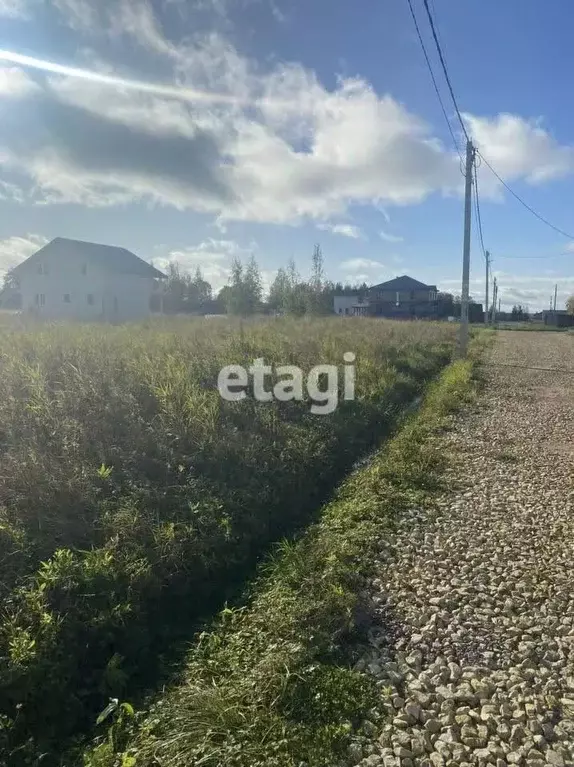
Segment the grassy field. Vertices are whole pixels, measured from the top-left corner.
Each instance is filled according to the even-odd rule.
[[[245,582],[270,545],[306,527],[351,468],[391,430],[406,407],[452,357],[455,330],[449,325],[334,319],[306,321],[272,320],[241,325],[223,320],[187,320],[118,327],[68,326],[7,328],[0,340],[0,438],[4,454],[0,479],[0,585],[3,609],[0,619],[0,759],[11,765],[55,765],[74,739],[90,733],[110,697],[136,702],[166,680],[178,664],[182,643],[227,600],[237,598]],[[319,363],[341,364],[344,352],[356,353],[357,397],[327,416],[311,415],[308,402],[223,402],[215,385],[220,367],[234,363],[247,366],[258,356],[270,363],[298,364],[304,371]]]

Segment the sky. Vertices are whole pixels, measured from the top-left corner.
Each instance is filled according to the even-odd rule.
[[[460,292],[463,230],[463,179],[459,159],[431,82],[406,0],[117,0],[0,0],[0,275],[57,235],[126,247],[162,269],[172,260],[192,272],[199,265],[216,291],[228,281],[232,259],[255,256],[267,286],[292,257],[304,277],[308,274],[314,245],[320,243],[329,279],[374,284],[404,273],[446,291]],[[432,0],[431,6],[466,129],[483,156],[529,205],[566,232],[574,232],[574,110],[569,97],[574,59],[571,37],[574,5],[559,0]],[[507,193],[483,162],[478,171],[485,248],[491,252],[503,308],[520,302],[531,310],[547,308],[557,282],[559,307],[574,290],[574,242],[541,223]],[[464,143],[436,56],[422,0],[412,0],[459,148]],[[484,261],[473,217],[470,294],[478,301],[484,299]]]

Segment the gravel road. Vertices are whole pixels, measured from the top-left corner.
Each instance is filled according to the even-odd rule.
[[[385,698],[386,725],[364,723],[371,736],[359,738],[349,749],[350,764],[366,767],[441,767],[451,765],[524,765],[528,767],[574,765],[574,374],[528,370],[520,366],[574,369],[574,337],[565,333],[500,332],[487,360],[487,384],[476,407],[454,419],[454,429],[444,437],[444,447],[453,458],[446,478],[451,491],[440,497],[434,510],[415,510],[404,516],[380,557],[379,575],[371,585],[381,628],[373,629],[370,652],[358,664],[358,669],[375,676]]]

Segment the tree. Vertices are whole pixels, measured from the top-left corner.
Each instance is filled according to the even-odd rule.
[[[305,314],[307,308],[306,285],[303,283],[296,267],[295,261],[291,258],[288,264],[287,273],[288,287],[285,311],[296,316],[301,316]]]
[[[260,308],[263,290],[261,277],[258,265],[253,255],[252,255],[245,270],[244,283],[244,295],[247,314],[251,315],[256,313]]]
[[[268,302],[269,307],[272,311],[281,312],[286,312],[287,310],[290,285],[289,278],[285,269],[280,268],[277,273],[275,278],[270,288]]]
[[[22,299],[19,282],[12,270],[8,270],[4,276],[2,288],[0,290],[0,305],[6,309],[20,309],[22,306]]]
[[[210,283],[203,278],[200,268],[198,267],[193,278],[187,272],[183,272],[178,262],[171,262],[168,267],[163,299],[163,305],[165,313],[200,313],[204,311],[212,295],[212,289]]]
[[[574,296],[570,296],[567,300],[566,305],[567,314],[574,315]]]
[[[225,294],[227,312],[234,315],[247,316],[254,314],[260,308],[262,293],[262,285],[260,273],[253,255],[245,268],[237,258],[233,260],[229,289]]]
[[[164,312],[174,314],[184,311],[184,303],[187,292],[187,287],[190,276],[182,274],[179,264],[175,262],[170,262],[167,269],[167,280],[165,284],[163,303]]]
[[[329,298],[324,292],[324,261],[322,251],[320,245],[316,243],[312,257],[312,270],[311,279],[306,290],[306,309],[307,313],[315,315],[321,315],[328,312],[327,302]]]
[[[528,319],[528,313],[526,309],[520,304],[518,305],[514,305],[511,311],[512,319],[514,321],[523,321]]]
[[[442,318],[452,316],[456,316],[455,300],[453,294],[446,292],[439,292],[437,296],[437,309],[438,317]],[[460,314],[460,303],[458,306],[458,311]]]
[[[205,308],[212,298],[212,289],[211,284],[204,279],[200,268],[198,265],[194,277],[189,282],[187,286],[187,297],[186,301],[189,312],[203,312]]]
[[[245,304],[243,290],[243,265],[239,259],[234,258],[231,267],[231,274],[229,288],[225,295],[227,313],[234,315],[244,316],[245,312]]]

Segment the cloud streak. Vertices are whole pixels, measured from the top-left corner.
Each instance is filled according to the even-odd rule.
[[[161,61],[168,83],[117,74],[105,63],[100,68],[72,66],[7,50],[0,51],[0,97],[18,99],[17,107],[0,126],[0,165],[27,179],[41,202],[65,202],[96,206],[146,202],[211,214],[221,226],[232,220],[295,225],[311,219],[335,234],[358,240],[361,234],[357,226],[335,222],[348,217],[351,205],[375,206],[387,219],[386,206],[419,204],[432,195],[459,195],[462,185],[458,158],[434,136],[430,126],[390,96],[378,94],[364,78],[340,78],[329,91],[313,72],[299,64],[279,62],[265,68],[240,53],[220,35],[212,34],[177,43],[167,38],[151,3],[146,0],[91,3],[80,0],[52,0],[71,26],[89,35],[123,43],[125,37]],[[508,114],[489,118],[466,115],[467,124],[478,144],[506,177],[540,183],[574,171],[573,148],[561,146],[538,123]],[[483,195],[499,195],[497,181],[480,182]],[[379,237],[388,242],[400,242],[402,238],[382,230]]]

